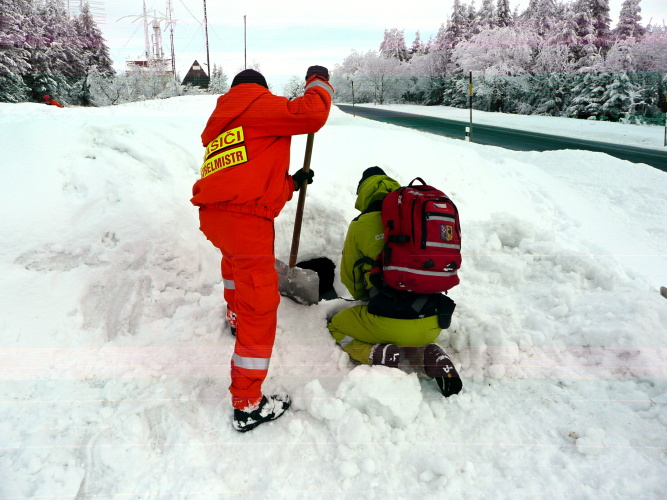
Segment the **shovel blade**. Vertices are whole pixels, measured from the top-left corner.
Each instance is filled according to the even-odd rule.
[[[279,290],[280,294],[289,298],[300,304],[307,305],[313,305],[319,303],[319,276],[315,271],[296,267],[291,267],[276,258],[275,267],[279,277]]]

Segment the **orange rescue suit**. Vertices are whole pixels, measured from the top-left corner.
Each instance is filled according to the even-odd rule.
[[[45,99],[46,104],[49,105],[58,106],[56,107],[64,108],[64,106],[54,99],[53,98],[49,98],[48,100]]]
[[[316,133],[325,123],[330,111],[333,90],[328,82],[315,75],[307,81],[305,95],[293,100],[276,96],[260,84],[248,83],[236,85],[219,98],[202,134],[202,144],[207,147],[202,168],[202,178],[195,183],[191,202],[200,208],[200,229],[222,253],[222,276],[229,317],[230,311],[236,314],[236,342],[231,364],[231,391],[233,407],[241,409],[257,403],[262,397],[261,385],[267,375],[275,336],[279,301],[278,278],[275,268],[273,220],[294,193],[294,182],[289,174],[291,135]]]
[[[248,158],[246,163],[222,170],[201,179],[194,185],[192,203],[197,206],[216,205],[217,209],[251,214],[272,219],[277,216],[294,191],[294,185],[289,172],[291,135],[314,133],[321,128],[327,120],[331,104],[332,89],[327,82],[311,76],[304,96],[291,100],[273,94],[263,86],[253,83],[237,85],[218,98],[217,104],[201,136],[203,145],[207,146],[222,132],[242,126]]]

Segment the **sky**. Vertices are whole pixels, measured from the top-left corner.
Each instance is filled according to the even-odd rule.
[[[221,2],[208,0],[207,6],[209,49],[211,65],[219,64],[230,77],[239,71],[256,63],[272,85],[278,87],[291,76],[303,76],[308,66],[318,64],[332,68],[353,51],[378,50],[385,29],[397,28],[405,31],[406,44],[411,44],[418,29],[424,41],[436,35],[440,25],[445,22],[451,11],[452,0],[421,0],[414,9],[400,8],[383,0],[367,0],[363,1],[341,0],[333,4],[307,0],[235,2]],[[101,26],[117,70],[123,70],[126,59],[140,56],[144,51],[143,23],[129,18],[118,20],[125,16],[140,15],[142,11],[142,0],[101,1],[104,5],[105,22]],[[174,15],[178,22],[175,28],[175,45],[177,72],[184,77],[194,60],[206,65],[206,49],[203,25],[203,0],[173,0]],[[643,23],[648,23],[650,18],[667,20],[667,3],[663,0],[641,0]],[[147,10],[165,13],[166,0],[146,0]],[[617,20],[623,0],[610,0],[612,23]],[[163,51],[170,53],[169,32],[163,32]],[[518,1],[510,1],[511,7],[526,8],[527,0]],[[244,15],[246,19],[247,54],[244,50]]]
[[[219,253],[199,230],[197,209],[189,202],[203,153],[199,135],[218,97],[205,94],[111,106],[55,108],[38,103],[0,104],[0,187],[0,334],[0,500],[144,499],[148,500],[279,499],[563,499],[664,499],[667,467],[667,302],[658,289],[667,285],[667,174],[651,167],[585,151],[518,152],[443,137],[351,116],[334,107],[325,126],[315,134],[312,162],[315,178],[307,193],[298,257],[327,256],[338,265],[348,223],[359,214],[354,208],[357,182],[365,168],[376,164],[404,185],[418,176],[447,193],[458,206],[462,229],[461,283],[448,292],[457,305],[451,326],[437,337],[463,377],[463,392],[445,400],[435,384],[405,362],[399,368],[355,366],[327,332],[326,316],[354,304],[338,299],[307,307],[282,297],[278,312],[276,342],[264,391],[290,394],[293,406],[278,420],[241,435],[231,427],[230,362],[235,342],[224,322],[225,312]],[[561,118],[475,112],[477,121],[554,133],[565,130],[582,138],[661,147],[664,128]],[[293,198],[275,221],[276,253],[284,261],[289,254],[297,200]],[[293,137],[291,173],[302,166],[306,137]],[[440,106],[428,111],[467,123],[462,111]],[[349,298],[336,273],[336,291]],[[414,112],[418,107],[391,106]]]

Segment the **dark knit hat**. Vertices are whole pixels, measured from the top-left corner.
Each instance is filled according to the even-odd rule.
[[[267,82],[262,74],[252,69],[246,69],[237,74],[234,78],[232,82],[231,87],[241,84],[252,83],[258,84],[268,89]]]
[[[372,166],[374,167],[367,168],[363,173],[358,185],[357,190],[357,195],[359,192],[359,190],[363,182],[370,177],[377,175],[386,175],[383,169],[377,166]]]

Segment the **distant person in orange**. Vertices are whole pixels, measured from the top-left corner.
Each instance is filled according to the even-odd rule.
[[[261,389],[268,372],[276,331],[278,306],[280,301],[274,251],[274,219],[304,181],[312,182],[312,174],[299,171],[289,176],[291,135],[316,133],[328,119],[333,93],[327,68],[311,65],[306,74],[304,95],[292,100],[275,95],[270,91],[263,75],[252,69],[244,70],[234,77],[230,90],[219,98],[202,134],[202,143],[206,148],[200,178],[193,187],[192,203],[199,207],[200,230],[222,253],[222,274],[225,299],[228,305],[227,320],[237,336],[231,364],[231,392],[234,411],[233,427],[242,433],[281,416],[290,405],[288,395],[264,396]]]
[[[56,106],[61,108],[65,107],[60,103],[48,95],[43,95],[43,100],[45,104],[50,105]]]

